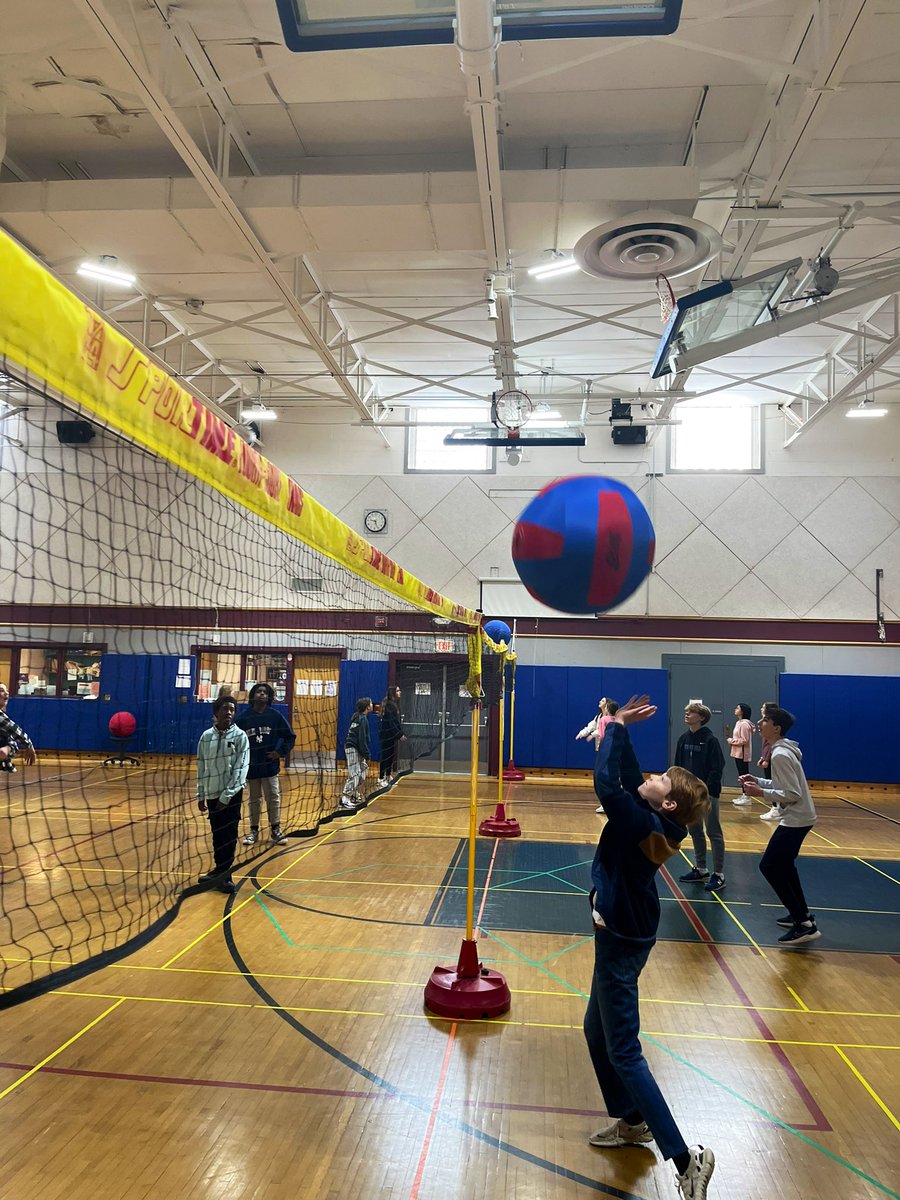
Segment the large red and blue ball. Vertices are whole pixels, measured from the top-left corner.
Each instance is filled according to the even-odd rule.
[[[512,635],[510,628],[506,623],[498,619],[493,619],[485,623],[484,627],[484,631],[491,640],[497,644],[504,643],[510,645]]]
[[[550,608],[573,614],[590,614],[610,610],[623,603],[639,586],[652,568],[656,537],[647,510],[630,488],[610,478],[594,476],[575,476],[554,481],[535,496],[518,518],[513,535],[512,557],[519,576],[531,596]]]

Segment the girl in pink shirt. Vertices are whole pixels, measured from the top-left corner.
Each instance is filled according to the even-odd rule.
[[[725,739],[730,748],[730,757],[735,760],[738,778],[748,773],[752,754],[752,739],[754,728],[750,719],[751,709],[749,705],[744,703],[740,703],[735,706],[734,715],[738,719],[735,723],[732,736]],[[749,798],[741,794],[732,802],[736,805],[744,805],[749,803]]]

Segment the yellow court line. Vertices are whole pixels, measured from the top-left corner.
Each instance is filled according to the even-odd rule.
[[[741,931],[750,943],[757,951],[760,957],[768,962],[768,957],[766,954],[742,923],[732,911],[728,904],[725,903],[717,893],[713,893],[714,899],[718,902],[728,915]]]
[[[27,1080],[38,1072],[46,1065],[121,1005],[124,1001],[125,997],[104,997],[110,999],[115,999],[116,1002],[86,1025],[65,1042],[16,1080],[0,1093],[0,1101]]]
[[[863,865],[868,867],[896,884],[898,883],[898,881],[878,868],[873,866],[871,863],[865,862],[860,858],[854,856],[855,860],[861,862]]]
[[[247,898],[238,904],[206,930],[195,938],[185,947],[162,965],[162,969],[166,969],[210,934],[221,928],[225,922],[233,918],[235,914],[253,902],[258,893],[254,890]],[[339,831],[337,827],[314,844],[310,846],[287,866],[277,875],[272,878],[271,882],[275,882],[289,871],[298,862],[323,845]]]
[[[232,1002],[152,996],[128,995],[120,998],[120,1002],[126,1000],[136,1002],[183,1005],[197,1007],[222,1007],[234,1009],[312,1013],[335,1015],[385,1017],[388,1013],[368,1010],[352,1010],[303,1006],[271,1005],[264,1003]],[[90,998],[113,998],[100,993],[90,993],[70,991],[57,991],[50,994]]]
[[[841,846],[827,838],[815,829],[811,830],[812,835],[819,838],[830,846],[841,851]]]
[[[897,1130],[900,1131],[900,1122],[897,1118],[860,1072],[843,1052],[841,1046],[835,1044],[834,1048],[878,1106],[885,1114]]]
[[[803,1012],[809,1013],[811,1011],[794,989],[785,983],[785,987],[795,1000]]]

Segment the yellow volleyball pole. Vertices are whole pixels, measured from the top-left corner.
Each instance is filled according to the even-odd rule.
[[[475,859],[476,855],[479,750],[480,726],[480,703],[473,701],[471,724],[470,796],[467,895],[466,939],[471,942],[474,932]]]

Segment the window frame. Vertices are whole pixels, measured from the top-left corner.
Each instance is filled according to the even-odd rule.
[[[496,447],[481,447],[488,451],[488,466],[480,468],[458,467],[437,468],[419,467],[411,464],[411,456],[414,452],[417,425],[411,423],[406,427],[404,446],[404,474],[452,475],[467,476],[496,474],[496,466],[497,462]],[[429,426],[434,429],[443,429],[449,432],[460,424],[465,419],[461,417],[443,426]],[[456,453],[453,447],[446,447],[448,453]]]
[[[0,642],[0,649],[10,652],[9,679],[8,684],[10,696],[26,700],[60,699],[65,700],[99,700],[103,690],[99,686],[102,678],[103,660],[108,651],[108,643],[89,643],[77,645],[70,642],[31,641],[23,643]],[[29,651],[49,652],[57,656],[56,682],[53,692],[49,689],[42,695],[20,692],[20,681],[22,654]],[[98,692],[97,696],[87,695],[67,695],[63,689],[65,671],[63,665],[68,655],[95,655],[99,658],[100,671],[97,676]]]
[[[676,444],[680,426],[670,426],[668,430],[666,461],[666,473],[674,475],[702,474],[711,475],[725,475],[729,474],[748,475],[765,474],[765,418],[763,406],[748,402],[725,404],[696,404],[690,406],[693,411],[715,409],[745,409],[751,411],[751,430],[756,433],[755,444],[752,449],[759,465],[747,467],[726,466],[722,467],[682,467],[674,465]],[[682,409],[685,405],[679,405],[673,414],[677,418],[678,409]]]

